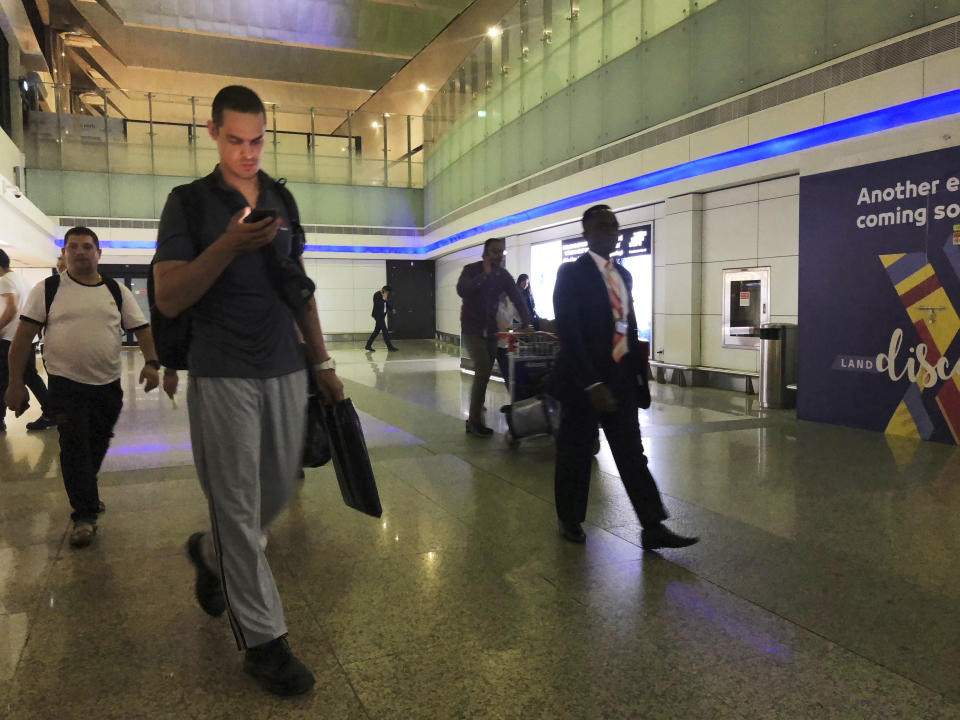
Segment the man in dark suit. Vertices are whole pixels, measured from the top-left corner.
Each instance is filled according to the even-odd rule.
[[[365,350],[369,352],[375,351],[372,345],[378,334],[382,332],[385,343],[389,351],[398,351],[398,348],[392,345],[389,335],[385,320],[386,315],[388,310],[394,315],[396,311],[388,300],[391,290],[390,286],[386,285],[381,290],[373,293],[373,307],[371,315],[375,321],[375,327],[366,344]]]
[[[624,485],[642,526],[641,543],[648,550],[666,547],[685,547],[699,540],[678,535],[662,524],[668,516],[644,455],[638,419],[638,372],[646,372],[645,363],[639,362],[640,350],[632,297],[632,278],[628,271],[609,259],[619,240],[619,223],[607,205],[596,205],[584,212],[582,223],[589,250],[576,261],[560,266],[553,298],[561,349],[557,361],[557,393],[562,404],[555,473],[555,496],[561,537],[575,543],[584,543],[586,538],[581,526],[586,514],[594,442],[598,436],[598,425],[602,425]]]

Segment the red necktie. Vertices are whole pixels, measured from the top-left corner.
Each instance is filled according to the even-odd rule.
[[[618,290],[618,284],[616,276],[616,272],[610,261],[607,261],[603,274],[607,287],[615,322],[615,329],[618,323],[624,321],[624,313],[622,304]],[[615,362],[619,362],[626,353],[627,347],[626,335],[615,330],[613,339],[612,356]]]

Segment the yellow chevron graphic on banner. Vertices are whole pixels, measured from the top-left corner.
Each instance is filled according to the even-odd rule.
[[[901,402],[892,416],[884,432],[888,434],[917,439],[921,439],[915,423],[905,403]]]
[[[902,295],[929,278],[935,274],[934,268],[929,263],[896,285],[895,288],[898,294]]]
[[[898,254],[892,254],[882,255],[878,256],[882,263],[885,269],[894,263],[905,256],[907,253],[900,253]]]

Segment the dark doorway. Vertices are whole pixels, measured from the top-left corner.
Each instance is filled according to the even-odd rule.
[[[404,260],[402,261],[387,261],[387,283],[392,289],[390,300],[396,310],[396,314],[389,316],[388,324],[392,337],[399,339],[433,339],[436,325],[435,292],[435,264],[433,260],[414,261]]]
[[[98,269],[103,274],[111,277],[119,283],[125,285],[133,294],[145,317],[149,322],[149,305],[147,297],[147,278],[151,265],[101,264]],[[123,344],[127,346],[135,346],[137,342],[133,333],[127,333]]]

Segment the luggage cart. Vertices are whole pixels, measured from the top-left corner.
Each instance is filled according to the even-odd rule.
[[[555,436],[559,428],[559,403],[546,392],[546,378],[554,370],[556,355],[559,349],[559,338],[552,333],[535,331],[511,331],[497,334],[507,339],[510,404],[500,408],[505,415],[509,429],[504,438],[511,448],[519,447],[521,439],[535,436],[550,435]]]

